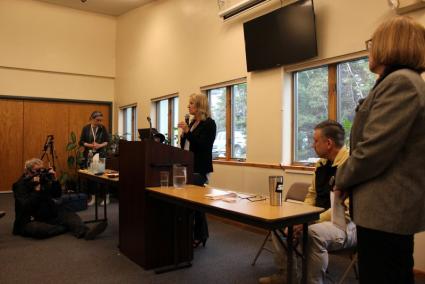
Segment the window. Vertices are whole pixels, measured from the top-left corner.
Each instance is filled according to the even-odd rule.
[[[177,127],[178,121],[178,110],[179,100],[177,96],[172,97],[156,101],[155,103],[156,113],[156,125],[158,132],[163,134],[170,145],[178,146],[178,131]]]
[[[247,107],[246,109],[247,92],[246,83],[239,83],[235,84],[207,90],[207,93],[211,107],[211,114],[217,125],[217,132],[215,141],[213,147],[213,158],[223,158],[227,160],[233,159],[246,160],[246,121]]]
[[[355,114],[355,108],[360,98],[365,98],[375,82],[375,75],[369,71],[367,58],[362,58],[356,60],[336,63],[321,67],[298,71],[293,73],[294,93],[294,125],[293,129],[294,133],[293,161],[296,163],[312,163],[316,161],[317,157],[312,146],[312,135],[314,127],[317,123],[326,119],[333,119],[338,121],[344,126],[346,133],[346,144],[348,144],[352,122]]]
[[[129,141],[134,140],[136,140],[136,128],[137,130],[136,121],[137,121],[136,117],[137,113],[136,112],[136,107],[137,106],[133,105],[132,106],[128,106],[120,108],[119,124],[120,128],[119,131],[124,139]]]

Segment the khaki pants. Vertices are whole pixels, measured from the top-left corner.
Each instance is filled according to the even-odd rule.
[[[357,242],[356,239],[356,227],[351,221],[347,226],[346,231],[344,231],[334,225],[330,222],[323,222],[310,225],[308,228],[308,235],[309,253],[307,257],[308,270],[307,283],[321,284],[325,282],[326,271],[328,266],[328,251],[338,250],[355,246]],[[275,261],[282,273],[286,276],[287,265],[287,256],[286,251],[279,242],[275,233],[272,233],[272,240],[276,250],[275,257]],[[301,279],[302,268],[301,265],[301,260],[295,252],[294,254],[293,267],[294,283],[299,283]]]

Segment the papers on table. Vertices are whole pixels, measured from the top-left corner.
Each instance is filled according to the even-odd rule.
[[[232,191],[227,191],[216,189],[214,189],[212,193],[208,194],[205,194],[205,197],[209,199],[216,200],[222,200],[228,198],[235,198],[237,197],[237,193]]]
[[[205,195],[205,199],[206,198],[214,200],[219,200],[227,202],[236,202],[238,198],[241,199],[247,199],[251,201],[255,201],[257,200],[251,200],[257,196],[256,194],[248,193],[237,192],[219,189],[213,188],[211,193]],[[262,197],[261,199],[262,201],[266,198]]]

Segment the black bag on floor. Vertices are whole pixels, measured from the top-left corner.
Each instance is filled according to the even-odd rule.
[[[84,210],[88,209],[87,208],[87,194],[83,193],[66,193],[62,195],[61,200],[62,198],[61,203],[63,207],[71,211],[76,212]]]

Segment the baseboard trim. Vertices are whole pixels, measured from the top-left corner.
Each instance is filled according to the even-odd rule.
[[[413,270],[415,277],[415,279],[418,280],[425,280],[425,271],[420,270],[416,269]]]

